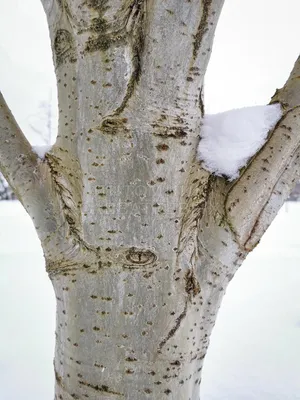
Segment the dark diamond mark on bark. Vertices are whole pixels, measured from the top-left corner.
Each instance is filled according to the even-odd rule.
[[[134,357],[128,357],[124,360],[128,362],[134,362],[138,360]]]
[[[170,127],[160,126],[156,124],[152,124],[152,127],[157,129],[158,127],[159,131],[153,132],[153,135],[156,136],[166,139],[169,138],[181,139],[187,136],[187,134],[185,130],[181,127],[172,126]]]
[[[79,381],[79,385],[80,384],[87,387],[91,388],[99,392],[103,392],[120,396],[124,396],[125,395],[119,392],[114,391],[111,389],[106,385],[95,385],[88,383],[84,381]]]

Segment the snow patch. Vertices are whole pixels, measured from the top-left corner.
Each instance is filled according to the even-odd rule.
[[[43,160],[45,157],[46,153],[48,153],[51,149],[53,145],[52,144],[48,145],[50,144],[46,145],[36,145],[32,146],[32,150],[37,154],[39,158]]]
[[[236,179],[239,175],[239,171],[256,152],[263,146],[266,141],[268,133],[276,124],[282,115],[280,103],[271,105],[247,107],[239,109],[235,109],[217,114],[208,114],[204,116],[200,142],[198,146],[198,157],[204,168],[218,176],[226,176],[230,181]]]

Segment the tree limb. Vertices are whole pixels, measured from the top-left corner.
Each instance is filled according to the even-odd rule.
[[[295,185],[300,174],[300,59],[299,57],[284,87],[276,92],[270,103],[280,102],[283,116],[274,129],[265,145],[251,161],[241,176],[229,191],[226,202],[227,221],[236,235],[240,247],[250,251],[259,241]]]
[[[15,119],[5,101],[1,91],[0,94],[0,167],[3,174],[10,185],[18,196],[21,197],[25,186],[30,186],[33,178],[33,173],[37,166],[38,159],[36,154],[33,152],[30,144],[19,127]]]
[[[16,195],[22,203],[34,222],[37,230],[41,239],[56,228],[57,223],[54,217],[50,195],[52,180],[48,165],[38,158],[37,154],[33,152],[30,144],[19,127],[4,99],[0,91],[0,169],[4,176]]]

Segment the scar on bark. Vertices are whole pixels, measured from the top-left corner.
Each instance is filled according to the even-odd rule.
[[[144,4],[144,0],[134,0],[133,4],[131,5],[128,20],[132,20],[131,33],[128,37],[130,43],[132,54],[131,60],[132,64],[132,72],[127,85],[126,92],[120,105],[115,110],[109,118],[104,120],[100,128],[105,130],[107,123],[106,121],[112,121],[114,117],[120,115],[126,107],[129,100],[133,95],[135,88],[139,81],[141,73],[141,65],[144,46],[145,34],[143,29],[144,25],[145,13],[143,9]],[[108,33],[105,37],[101,33],[100,40],[98,37],[99,49],[91,45],[91,40],[88,41],[86,51],[94,51],[98,49],[102,50],[107,50],[110,46],[110,41],[114,42],[116,40],[110,38]],[[119,41],[124,41],[127,34],[122,35],[118,33],[117,37]]]
[[[87,387],[94,389],[95,391],[107,393],[120,396],[124,396],[124,394],[112,390],[106,385],[93,385],[84,381],[79,381],[79,385],[80,384]]]
[[[57,66],[59,66],[65,62],[69,61],[69,62],[73,63],[77,61],[75,53],[75,48],[73,38],[70,32],[65,29],[58,29],[55,36],[54,45],[54,50],[56,58],[56,62]]]
[[[186,300],[183,312],[179,315],[175,322],[175,323],[174,327],[170,330],[166,337],[161,341],[158,347],[158,351],[160,352],[163,347],[167,342],[168,340],[174,336],[176,332],[179,328],[182,322],[186,316],[187,312],[187,306],[188,302]]]
[[[132,47],[132,60],[133,70],[128,83],[126,93],[123,100],[121,105],[117,109],[115,113],[120,114],[125,108],[129,100],[133,94],[134,90],[136,86],[139,81],[141,73],[141,69],[142,55],[144,50],[145,34],[143,27],[145,23],[144,0],[134,0],[133,4],[131,8],[131,12],[133,24],[132,31],[133,35],[129,38],[132,38],[131,49]]]
[[[117,135],[118,133],[127,134],[129,131],[128,127],[126,126],[127,120],[126,118],[108,118],[106,119],[105,119],[101,125],[102,126],[97,127],[96,129],[100,130],[102,133],[112,135]]]
[[[93,18],[91,21],[91,25],[86,29],[79,32],[81,33],[89,31],[93,34],[88,37],[86,44],[85,51],[91,53],[99,50],[104,51],[108,50],[112,44],[119,44],[124,41],[124,32],[122,32],[122,28],[114,29],[110,26],[104,17],[105,12],[109,9],[108,0],[87,0],[86,3],[87,7],[91,9],[95,14],[98,13],[98,16]]]

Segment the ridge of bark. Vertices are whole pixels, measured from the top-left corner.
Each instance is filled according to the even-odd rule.
[[[115,127],[117,124],[119,129],[122,128],[127,131],[126,125],[122,124],[120,128],[119,123],[120,119],[116,119],[115,116],[120,116],[125,109],[130,99],[133,95],[140,78],[141,72],[142,55],[144,48],[145,32],[144,34],[145,12],[144,8],[146,4],[146,0],[134,0],[132,5],[129,7],[130,11],[127,17],[126,28],[126,37],[130,44],[131,54],[132,71],[127,84],[127,88],[120,105],[116,108],[114,112],[106,117],[102,123],[99,129],[107,133],[115,134]]]
[[[161,352],[161,350],[168,341],[169,340],[173,337],[180,327],[181,324],[185,318],[187,314],[188,303],[187,299],[186,299],[183,311],[180,314],[176,319],[175,322],[175,324],[170,330],[166,336],[159,344],[158,348],[158,352]]]
[[[201,43],[208,29],[208,24],[209,14],[210,8],[212,4],[212,0],[202,0],[203,5],[203,9],[200,22],[197,31],[194,38],[193,53],[194,58],[195,60],[198,54],[198,51],[201,45]]]

